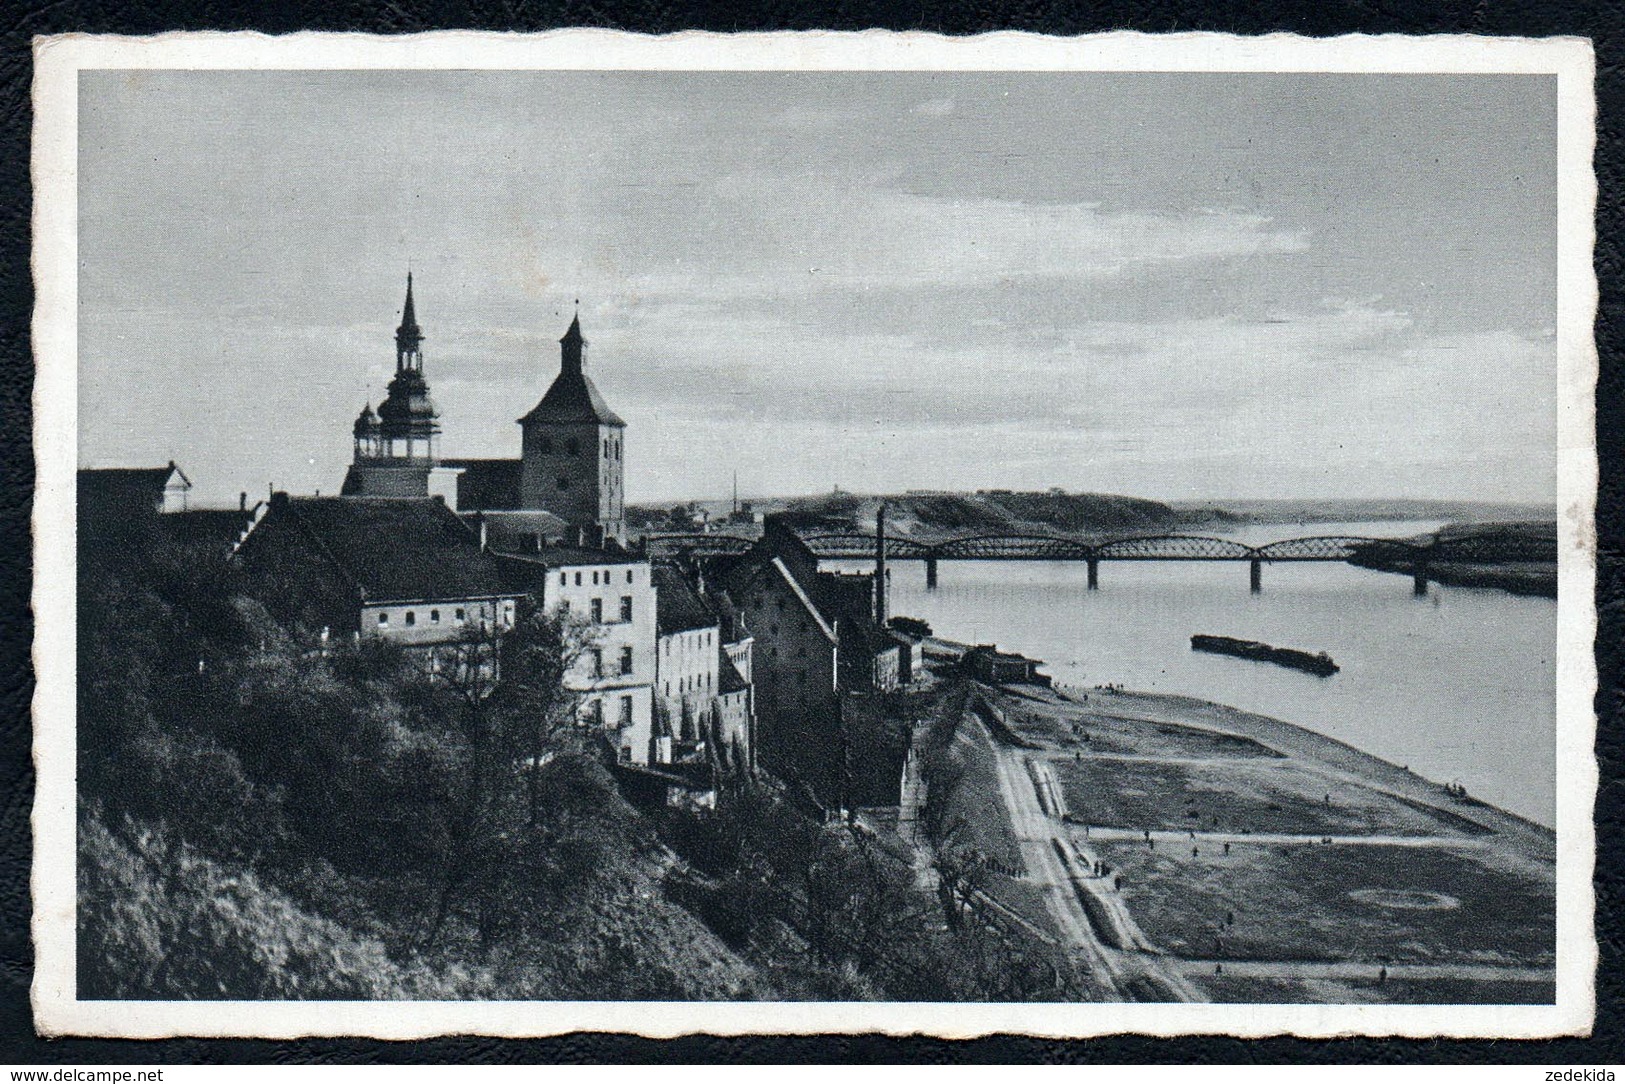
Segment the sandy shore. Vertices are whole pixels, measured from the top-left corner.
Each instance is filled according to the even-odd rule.
[[[1354,777],[1369,786],[1483,825],[1530,859],[1555,861],[1555,832],[1549,828],[1472,798],[1462,801],[1451,798],[1442,785],[1347,744],[1286,721],[1195,698],[1175,695],[1059,686],[1054,690],[1023,686],[1019,697],[1117,715],[1146,722],[1190,726],[1250,738],[1289,756],[1322,764]]]

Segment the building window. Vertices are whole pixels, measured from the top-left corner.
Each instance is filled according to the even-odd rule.
[[[633,619],[633,600],[632,596],[622,596],[620,603],[620,622],[631,622]]]
[[[567,454],[571,456],[578,456],[580,449],[579,442],[574,438],[570,438],[566,443],[565,449]]]
[[[386,612],[380,612],[377,616],[377,624],[381,627],[388,627],[389,623],[389,614]]]
[[[609,459],[612,458],[611,443],[607,437],[603,442],[603,454],[605,459]]]
[[[571,604],[569,598],[562,598],[559,603],[559,610],[561,614],[568,615],[571,609]]]
[[[436,609],[431,611],[430,616],[430,624],[439,624],[441,620],[440,610]]]
[[[578,570],[574,575],[574,580],[575,586],[581,586],[583,582],[583,574]]]
[[[559,586],[567,586],[568,574],[564,572],[561,572],[559,578]]]
[[[620,726],[629,726],[633,724],[634,710],[634,698],[629,695],[625,695],[620,698],[619,713]]]
[[[601,648],[593,648],[590,653],[591,665],[591,676],[594,678],[601,678],[604,676],[603,671],[603,653]]]
[[[502,618],[504,625],[512,626],[515,620],[516,606],[515,601],[511,599],[502,600],[501,608]]]
[[[626,571],[626,581],[629,585],[634,582],[634,572],[631,568]]]
[[[557,481],[557,488],[562,491],[567,490],[570,486],[570,479],[566,476],[560,476]]]
[[[623,646],[620,650],[620,674],[624,676],[632,675],[633,671],[633,656],[634,654],[632,646]]]
[[[464,608],[456,608],[454,617],[455,621],[460,624],[466,620],[466,612]]]
[[[591,621],[596,624],[602,623],[603,615],[603,604],[602,599],[597,598],[593,598],[590,603],[590,611]]]
[[[409,611],[405,614],[404,624],[408,627],[415,626],[415,612]]]
[[[603,706],[602,701],[598,699],[594,699],[589,705],[588,716],[590,722],[597,727],[602,727],[603,723]]]
[[[632,758],[632,750],[630,746],[622,746],[619,751],[620,758],[621,762],[626,763],[631,762]]]

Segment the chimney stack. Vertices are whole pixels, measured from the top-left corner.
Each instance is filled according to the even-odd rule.
[[[239,508],[239,512],[247,512],[247,491],[240,491]]]
[[[887,596],[888,578],[886,563],[886,505],[882,500],[877,513],[874,600],[875,624],[884,629],[888,619],[888,600]]]

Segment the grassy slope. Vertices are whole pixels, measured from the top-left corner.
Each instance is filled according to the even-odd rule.
[[[918,536],[979,531],[1051,533],[1127,533],[1176,529],[1186,518],[1162,503],[1135,498],[1108,495],[1041,492],[986,491],[973,494],[909,494],[892,496],[839,494],[802,498],[787,502],[786,511],[849,520],[872,529],[882,500],[887,504],[888,526],[898,531]]]

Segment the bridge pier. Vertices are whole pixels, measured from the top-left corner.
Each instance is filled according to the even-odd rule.
[[[935,557],[929,557],[925,559],[926,583],[927,589],[934,589],[938,587],[938,559]]]
[[[1259,558],[1250,559],[1250,592],[1255,594],[1261,592],[1262,584],[1262,562]]]
[[[1413,597],[1425,597],[1428,593],[1429,586],[1428,571],[1428,565],[1424,560],[1413,563]]]
[[[1092,557],[1087,560],[1087,588],[1090,590],[1097,590],[1099,585],[1099,560]]]

